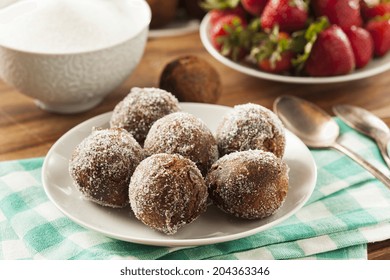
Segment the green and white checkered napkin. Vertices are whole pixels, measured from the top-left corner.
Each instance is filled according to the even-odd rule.
[[[302,258],[325,259],[363,259],[367,257],[366,243],[390,239],[390,191],[353,161],[337,152],[328,150],[312,151],[318,168],[318,181],[312,196],[306,205],[292,217],[280,224],[268,230],[243,239],[218,244],[188,248],[169,248],[149,246],[118,241],[81,227],[64,216],[48,199],[43,189],[40,177],[43,159],[39,158],[0,163],[0,259],[297,259]],[[344,142],[380,168],[385,168],[377,149],[372,141],[340,123]]]

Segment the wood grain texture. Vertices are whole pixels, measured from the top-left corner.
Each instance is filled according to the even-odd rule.
[[[184,55],[196,55],[205,59],[216,68],[222,78],[223,90],[222,95],[218,103],[230,106],[250,102],[260,104],[271,109],[274,101],[280,95],[292,95],[307,99],[330,113],[333,105],[338,104],[350,104],[364,107],[364,108],[378,113],[390,126],[390,71],[373,77],[357,81],[333,84],[315,85],[300,85],[268,81],[244,75],[226,67],[211,57],[202,46],[198,34],[193,34],[179,37],[154,39],[148,41],[144,56],[140,64],[126,82],[113,92],[97,107],[87,112],[73,115],[62,115],[45,112],[36,107],[33,100],[21,94],[11,87],[0,81],[0,161],[34,157],[44,156],[56,140],[72,127],[94,116],[112,110],[117,103],[126,95],[131,87],[157,87],[159,83],[159,77],[165,65],[172,60]],[[368,244],[368,259],[390,259],[390,240]]]

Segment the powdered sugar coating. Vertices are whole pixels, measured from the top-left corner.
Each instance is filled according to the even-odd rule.
[[[218,147],[215,139],[209,128],[205,125],[203,121],[191,114],[183,112],[177,112],[168,115],[156,121],[151,128],[144,143],[145,152],[149,155],[160,153],[179,154],[190,159],[195,162],[203,175],[206,175],[210,167],[218,158]]]
[[[144,153],[142,149],[132,136],[126,130],[116,128],[114,129],[96,129],[75,148],[70,161],[69,170],[75,185],[83,195],[87,199],[104,206],[115,207],[124,207],[129,204],[128,195],[128,186],[130,182],[130,178],[139,162],[144,158]]]
[[[115,106],[110,122],[110,126],[123,128],[130,132],[138,142],[142,145],[150,128],[154,122],[162,117],[171,113],[180,111],[178,100],[170,93],[164,90],[156,88],[142,88],[134,87],[126,97]]]
[[[260,105],[249,103],[235,106],[223,119],[217,130],[216,137],[218,144],[220,155],[224,155],[236,151],[243,151],[253,149],[258,149],[274,153],[277,157],[282,158],[284,153],[286,140],[285,139],[285,133],[283,124],[273,112],[266,108]]]
[[[131,179],[129,190],[129,195],[131,207],[136,217],[145,224],[152,228],[169,235],[176,233],[179,228],[195,220],[202,213],[206,210],[206,204],[208,193],[204,180],[200,172],[194,163],[188,159],[176,154],[155,154],[142,161],[136,169]]]
[[[212,167],[206,179],[206,183],[209,189],[209,195],[213,202],[223,211],[238,217],[249,219],[265,218],[273,214],[276,210],[280,208],[286,197],[288,189],[288,166],[272,153],[259,150],[248,150],[250,151],[234,152],[224,156],[217,161]]]

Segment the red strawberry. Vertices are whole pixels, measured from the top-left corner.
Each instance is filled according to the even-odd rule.
[[[361,27],[352,26],[351,28],[344,30],[345,33],[350,41],[351,45],[354,55],[356,66],[356,68],[361,68],[368,64],[368,62],[372,59],[374,47],[373,41],[369,32]]]
[[[294,53],[290,51],[286,51],[281,54],[280,55],[280,59],[276,60],[278,61],[273,62],[269,59],[265,59],[259,62],[259,68],[267,72],[274,73],[280,73],[288,71],[292,68],[292,62],[291,62],[294,57]]]
[[[336,25],[332,25],[332,26],[319,33],[317,38],[313,46],[309,57],[304,67],[306,72],[311,76],[331,76],[347,74],[353,70],[355,66],[355,62],[352,48],[347,36],[345,34],[341,28]]]
[[[303,0],[272,0],[267,3],[264,9],[263,13],[261,17],[261,26],[265,29],[271,30],[274,26],[278,25],[281,31],[290,32],[296,31],[304,28],[305,27],[308,16],[307,6]]]
[[[292,68],[292,60],[294,57],[294,53],[290,49],[291,38],[288,33],[278,31],[278,27],[275,27],[272,32],[268,34],[267,38],[262,40],[259,47],[253,49],[251,55],[251,56],[255,58],[258,63],[259,68],[267,72],[274,73],[280,73],[288,71]]]
[[[236,15],[226,15],[218,20],[212,27],[210,31],[210,38],[212,43],[217,50],[221,52],[222,55],[233,58],[235,60],[242,58],[246,54],[245,50],[241,41],[241,35],[243,31],[247,24],[242,18]]]
[[[263,11],[266,4],[267,4],[268,0],[241,0],[241,3],[245,10],[249,13],[255,16],[260,16]]]
[[[323,16],[327,17],[331,24],[335,24],[339,26],[344,29],[350,28],[352,25],[358,26],[362,26],[362,20],[360,14],[360,9],[359,0],[314,0],[311,2],[315,15],[318,17]]]
[[[364,19],[367,21],[375,17],[379,16],[383,16],[387,14],[390,14],[390,4],[388,0],[363,0],[360,2],[361,8],[361,13]]]
[[[209,12],[210,16],[210,21],[211,25],[215,25],[216,22],[221,18],[227,15],[236,15],[242,18],[243,19],[245,19],[246,14],[244,10],[241,6],[237,6],[236,8],[230,9],[224,9],[222,10],[218,9],[214,9]]]
[[[382,18],[383,19],[376,20],[374,19],[369,21],[366,26],[366,30],[371,34],[374,44],[374,54],[377,56],[382,56],[386,54],[390,49],[390,19]]]

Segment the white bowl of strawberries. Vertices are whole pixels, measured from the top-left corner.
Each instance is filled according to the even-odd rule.
[[[201,22],[200,33],[202,42],[207,51],[214,57],[225,65],[243,73],[261,78],[278,81],[296,83],[327,83],[349,81],[369,77],[383,72],[390,69],[390,3],[384,0],[234,0],[206,0],[205,5],[210,11]]]

